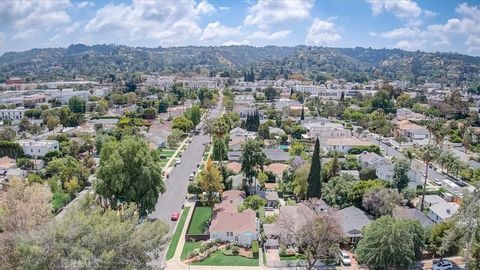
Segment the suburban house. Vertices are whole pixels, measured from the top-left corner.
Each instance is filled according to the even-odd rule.
[[[58,141],[52,140],[33,140],[29,139],[31,140],[19,140],[18,142],[22,148],[25,155],[30,156],[41,157],[45,156],[48,152],[59,150],[59,145]]]
[[[443,222],[454,215],[458,210],[460,207],[459,205],[453,202],[448,202],[444,201],[446,202],[437,203],[431,206],[428,211],[427,216],[434,222],[438,224]]]
[[[236,127],[232,129],[229,134],[230,138],[230,139],[237,138],[245,138],[249,137],[250,133],[246,130],[239,127]]]
[[[226,165],[227,169],[231,171],[236,174],[239,174],[241,171],[241,165],[242,167],[241,163],[237,162],[233,161],[235,162],[231,162]]]
[[[281,163],[273,163],[269,165],[265,167],[264,166],[264,171],[269,172],[275,175],[278,180],[282,179],[284,171],[285,171],[288,169],[288,165]]]
[[[304,126],[308,131],[307,134],[302,135],[306,139],[313,139],[317,138],[321,141],[332,138],[348,138],[352,137],[352,132],[344,128],[342,124],[325,122],[316,122],[312,123],[305,123]]]
[[[368,216],[365,212],[360,209],[353,206],[351,206],[334,212],[334,216],[341,228],[343,233],[343,237],[347,239],[349,243],[357,243],[362,237],[362,231],[365,226],[372,222],[372,218]]]
[[[222,201],[214,206],[214,212],[209,229],[210,237],[212,239],[217,239],[224,242],[232,242],[234,241],[243,246],[251,246],[252,242],[259,239],[258,238],[260,227],[259,221],[256,217],[256,212],[248,208],[242,212],[237,212],[237,207],[242,203],[245,198],[245,194],[243,191],[235,190],[229,190],[222,193]]]
[[[276,222],[271,224],[264,224],[263,226],[264,234],[266,239],[264,245],[267,249],[278,248],[281,244],[292,247],[294,243],[290,239],[294,238],[290,234],[286,227],[288,227],[295,231],[301,230],[303,226],[305,226],[307,222],[307,217],[312,216],[313,214],[313,210],[302,204],[292,206],[282,206],[279,210],[279,214]]]
[[[260,193],[261,197],[267,200],[267,203],[265,207],[272,208],[277,208],[279,205],[279,197],[277,192],[275,191],[265,191]]]
[[[408,120],[400,120],[402,121],[398,121],[396,127],[395,132],[397,136],[403,136],[409,138],[413,140],[421,140],[428,139],[430,135],[430,133],[427,128],[423,127],[411,122]]]
[[[420,120],[424,120],[426,119],[425,115],[418,113],[416,113],[411,110],[407,108],[401,108],[396,110],[396,120],[400,121],[405,120],[414,120],[412,121]]]
[[[393,210],[392,215],[393,217],[398,218],[406,219],[415,220],[419,221],[421,225],[425,228],[428,228],[434,225],[434,222],[431,220],[424,214],[419,210],[415,208],[400,207],[398,206]]]
[[[377,166],[376,169],[376,174],[378,178],[386,180],[391,181],[393,180],[394,172],[394,165],[390,163],[386,163],[384,164],[380,164],[380,166]]]
[[[268,160],[269,160],[272,162],[284,163],[291,159],[288,153],[280,149],[264,149],[263,151],[265,154]]]
[[[446,202],[443,198],[438,195],[434,195],[436,194],[432,195],[425,195],[424,201],[424,205],[427,209],[428,208],[436,204],[441,203],[446,203]]]
[[[338,151],[344,153],[348,153],[351,148],[358,146],[367,146],[372,145],[372,143],[367,141],[365,141],[352,137],[348,138],[332,138],[327,140],[325,146],[325,147],[328,152],[334,151]]]
[[[360,166],[363,168],[369,167],[373,167],[376,168],[380,165],[384,164],[389,163],[389,161],[383,157],[373,152],[363,152],[363,153],[359,155]]]
[[[234,151],[240,151],[242,146],[245,142],[246,139],[241,137],[234,137],[236,138],[231,138],[228,145],[229,149],[229,150]]]

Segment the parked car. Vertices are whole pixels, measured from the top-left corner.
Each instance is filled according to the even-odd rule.
[[[175,164],[175,166],[181,164],[181,159],[178,159],[177,157]]]
[[[432,266],[432,270],[447,270],[452,269],[453,265],[451,261],[447,260],[442,260],[436,263]]]
[[[351,264],[351,259],[347,251],[343,250],[340,250],[340,254],[339,252],[341,263],[346,266],[352,265]]]
[[[442,184],[442,181],[436,178],[432,181],[437,185],[440,186],[442,186],[443,182]]]
[[[173,212],[171,216],[171,221],[177,221],[179,219],[180,215],[180,213],[178,212]]]
[[[194,181],[195,177],[195,175],[193,172],[191,175],[190,173],[189,180],[190,181]]]

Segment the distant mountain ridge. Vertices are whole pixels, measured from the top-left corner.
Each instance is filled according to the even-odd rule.
[[[188,46],[184,47],[154,48],[132,47],[121,45],[92,45],[75,44],[65,48],[34,49],[22,52],[6,52],[0,58],[0,81],[10,77],[23,77],[26,81],[37,80],[43,81],[72,79],[79,77],[94,79],[108,78],[111,73],[117,77],[126,76],[134,72],[169,74],[212,71],[221,72],[225,71],[234,73],[238,76],[253,68],[258,79],[274,79],[299,74],[308,79],[339,78],[358,81],[369,79],[407,80],[418,84],[427,81],[459,85],[464,84],[480,83],[480,57],[471,56],[454,53],[432,53],[417,51],[413,52],[396,49],[348,48],[315,47],[307,46],[284,47],[274,46],[259,47],[245,46],[226,46],[206,47]]]

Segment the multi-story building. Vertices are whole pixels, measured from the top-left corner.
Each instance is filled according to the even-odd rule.
[[[26,140],[19,140],[18,142],[22,148],[25,155],[38,157],[42,157],[44,156],[49,152],[59,150],[59,145],[58,141],[52,140],[33,140],[30,139]]]
[[[17,107],[19,108],[11,109],[6,109],[0,110],[0,119],[3,120],[10,120],[14,121],[15,120],[19,120],[23,118],[25,113],[25,108],[21,107]]]

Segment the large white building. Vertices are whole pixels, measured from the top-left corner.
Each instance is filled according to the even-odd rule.
[[[22,148],[25,155],[38,157],[42,157],[46,155],[48,152],[59,150],[59,145],[58,141],[52,140],[34,140],[28,139],[30,140],[19,140],[18,142]]]
[[[11,109],[6,109],[0,110],[0,119],[3,120],[19,120],[23,118],[25,113],[25,108],[21,107],[17,107],[19,108]]]

